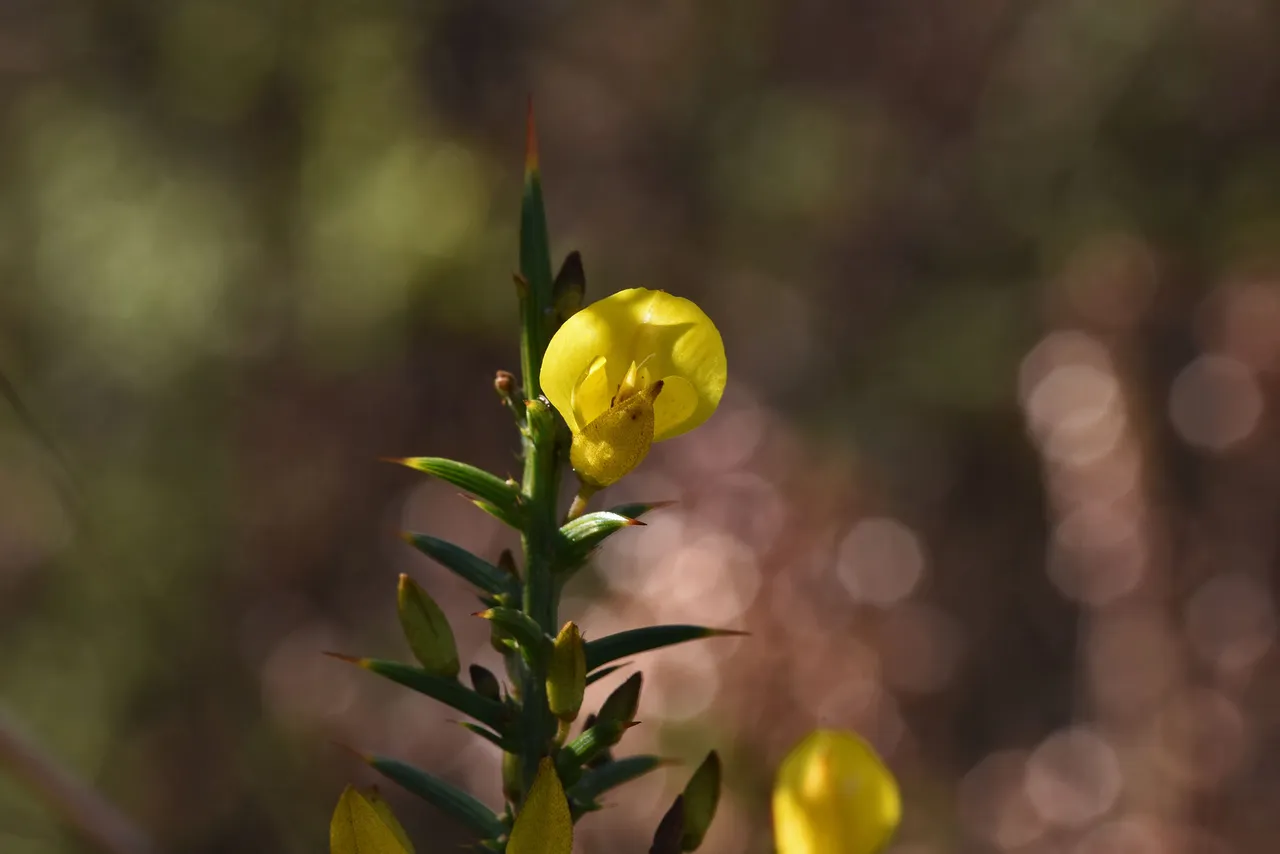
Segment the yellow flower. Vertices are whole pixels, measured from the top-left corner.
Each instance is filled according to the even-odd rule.
[[[886,844],[899,823],[901,812],[900,794],[895,779],[871,747],[858,736],[846,732],[819,730],[810,734],[787,755],[778,771],[773,796],[775,843],[779,854],[874,854]]]
[[[703,423],[717,408],[726,380],[726,358],[720,334],[706,314],[693,302],[658,291],[636,288],[618,292],[573,314],[554,335],[544,355],[540,377],[543,393],[566,421],[574,436],[569,459],[582,482],[593,489],[615,483],[644,459],[652,443],[679,435]]]

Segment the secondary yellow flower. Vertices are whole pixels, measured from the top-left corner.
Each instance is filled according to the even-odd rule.
[[[554,335],[544,355],[540,377],[543,393],[565,420],[573,433],[570,460],[581,481],[593,489],[615,483],[644,459],[652,443],[679,435],[703,423],[717,408],[726,382],[726,358],[720,334],[706,314],[693,302],[658,291],[636,288],[618,292],[573,314]]]
[[[773,799],[775,841],[778,854],[874,854],[886,844],[899,823],[901,810],[899,790],[894,777],[869,745],[855,734],[839,731],[819,730],[808,735],[784,760],[776,778]]]

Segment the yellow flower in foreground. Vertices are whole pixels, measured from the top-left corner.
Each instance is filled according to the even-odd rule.
[[[900,795],[895,779],[871,747],[858,736],[846,732],[819,730],[810,734],[787,755],[778,771],[773,796],[774,828],[778,854],[874,854],[888,842],[899,822],[901,811]]]
[[[726,358],[720,334],[706,314],[693,302],[658,291],[636,288],[618,292],[573,314],[554,335],[544,356],[540,377],[543,392],[573,432],[571,463],[585,485],[599,489],[616,482],[644,459],[652,443],[679,435],[703,423],[717,408],[726,382]]]

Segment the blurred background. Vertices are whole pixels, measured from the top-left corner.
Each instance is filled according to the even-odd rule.
[[[619,534],[569,592],[565,609],[592,637],[654,621],[696,621],[752,632],[643,657],[642,725],[624,743],[690,763],[618,792],[613,807],[580,824],[580,851],[644,852],[660,815],[707,748],[723,754],[730,784],[705,852],[769,852],[768,788],[779,758],[812,726],[853,727],[875,743],[901,778],[908,807],[892,854],[1267,854],[1280,831],[1280,678],[1273,583],[1280,545],[1280,7],[1262,0],[912,0],[596,3],[3,0],[0,20],[0,365],[57,453],[8,405],[0,414],[0,706],[13,725],[114,802],[168,852],[324,852],[329,815],[344,784],[374,779],[334,741],[414,761],[498,805],[497,755],[429,701],[320,654],[324,650],[407,659],[394,614],[395,576],[411,572],[453,614],[464,659],[499,668],[466,588],[396,538],[404,527],[449,537],[493,560],[513,537],[445,486],[376,459],[433,453],[516,474],[514,430],[491,390],[494,370],[518,368],[514,270],[525,96],[535,94],[554,252],[583,251],[591,299],[640,284],[695,298],[721,326],[732,368],[725,403],[705,428],[662,446],[605,500],[678,500],[643,529]],[[90,853],[22,783],[0,772],[0,853]],[[387,786],[420,851],[456,851],[465,831]]]

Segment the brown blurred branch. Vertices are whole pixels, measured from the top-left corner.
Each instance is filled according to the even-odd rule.
[[[9,405],[23,427],[44,448],[56,465],[58,470],[54,480],[55,486],[63,500],[69,515],[77,521],[81,521],[82,506],[77,481],[70,463],[50,434],[32,412],[25,402],[12,381],[4,371],[0,370],[0,395]]]
[[[83,836],[100,850],[109,854],[155,854],[157,849],[129,820],[92,788],[59,765],[55,759],[19,731],[15,724],[0,707],[0,770],[8,771],[25,784]]]

